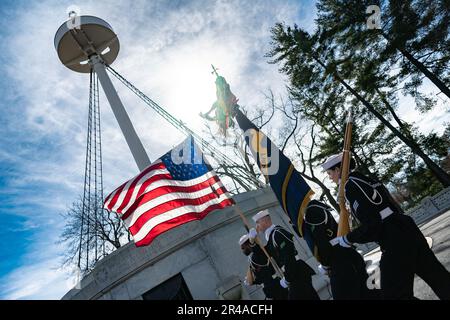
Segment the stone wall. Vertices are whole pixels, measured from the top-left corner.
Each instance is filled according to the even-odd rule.
[[[430,197],[430,196],[425,197],[421,202],[421,204],[408,211],[407,214],[411,215],[415,221],[418,225],[423,223],[436,216],[449,210],[450,210],[450,186],[435,195]]]
[[[133,243],[129,243],[98,262],[94,270],[81,281],[79,289],[73,288],[62,299],[142,299],[142,294],[178,274],[182,275],[190,292],[194,299],[264,299],[260,286],[244,286],[243,282],[248,265],[247,258],[241,252],[237,240],[246,232],[237,210],[241,210],[248,221],[252,223],[251,217],[260,210],[268,209],[271,213],[274,223],[289,228],[286,216],[270,188],[240,194],[234,197],[238,207],[230,207],[211,213],[201,221],[194,221],[171,230],[157,237],[149,246],[138,248]],[[296,237],[295,243],[300,257],[316,270],[317,262],[303,240]],[[322,299],[330,299],[330,292],[328,278],[316,275],[312,281]]]

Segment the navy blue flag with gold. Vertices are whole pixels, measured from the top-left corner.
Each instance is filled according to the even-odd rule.
[[[277,148],[275,144],[260,131],[235,105],[235,118],[239,126],[244,132],[246,143],[250,149],[261,171],[269,182],[272,189],[285,212],[289,217],[293,225],[305,240],[314,253],[314,245],[313,240],[308,228],[305,228],[303,223],[304,211],[311,198],[314,193],[298,171],[294,167],[291,161]]]

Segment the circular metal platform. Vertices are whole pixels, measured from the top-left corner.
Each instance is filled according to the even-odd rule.
[[[78,16],[79,28],[74,27],[70,19],[62,24],[56,33],[54,41],[55,48],[58,54],[59,59],[65,66],[74,71],[82,73],[89,73],[91,69],[88,60],[91,55],[97,54],[109,65],[113,63],[117,56],[120,48],[120,44],[117,36],[110,25],[105,21],[97,17],[91,16]]]

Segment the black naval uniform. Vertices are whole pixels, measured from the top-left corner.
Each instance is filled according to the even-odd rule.
[[[312,277],[315,273],[313,269],[302,260],[296,260],[295,256],[297,253],[293,241],[293,235],[285,229],[280,226],[276,226],[270,233],[266,247],[267,251],[274,259],[280,268],[284,266],[284,275],[286,280],[289,284],[288,293],[288,299],[291,300],[321,300],[320,299],[312,284]]]
[[[256,284],[263,284],[263,291],[265,294],[267,299],[280,300],[288,300],[288,290],[282,287],[279,282],[279,278],[273,278],[273,275],[275,272],[267,257],[262,250],[258,245],[252,245],[252,253],[249,257],[250,267],[255,277],[254,282]]]
[[[413,299],[414,274],[420,276],[433,290],[440,299],[450,299],[450,274],[438,260],[428,245],[424,236],[411,217],[400,213],[392,201],[386,188],[381,184],[357,172],[351,172],[345,186],[345,196],[350,205],[352,215],[359,221],[360,226],[349,233],[344,239],[351,243],[358,243],[377,242],[380,246],[382,253],[380,264],[382,297],[386,299]]]
[[[334,246],[329,242],[337,236],[338,226],[331,212],[332,209],[327,205],[316,200],[311,200],[306,209],[303,222],[304,226],[305,240],[318,261],[324,266],[329,268],[329,274],[332,293],[334,300],[376,299],[380,293],[376,290],[369,290],[367,284],[368,275],[366,269],[363,257],[353,248],[345,248],[335,244]]]

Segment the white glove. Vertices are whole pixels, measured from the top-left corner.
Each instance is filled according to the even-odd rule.
[[[284,276],[280,281],[280,283],[279,281],[280,285],[284,288],[288,288],[289,287],[289,283],[285,278]]]
[[[319,274],[322,275],[328,275],[330,270],[330,267],[326,266],[320,264],[318,267]]]
[[[249,284],[246,276],[244,280],[244,285],[249,286],[251,285]]]
[[[352,245],[352,243],[351,243],[347,240],[346,236],[340,236],[342,237],[337,237],[338,241],[339,241],[339,245],[345,248],[350,248]]]
[[[253,243],[253,241],[257,236],[258,233],[257,232],[255,228],[251,228],[248,233],[249,238]]]

